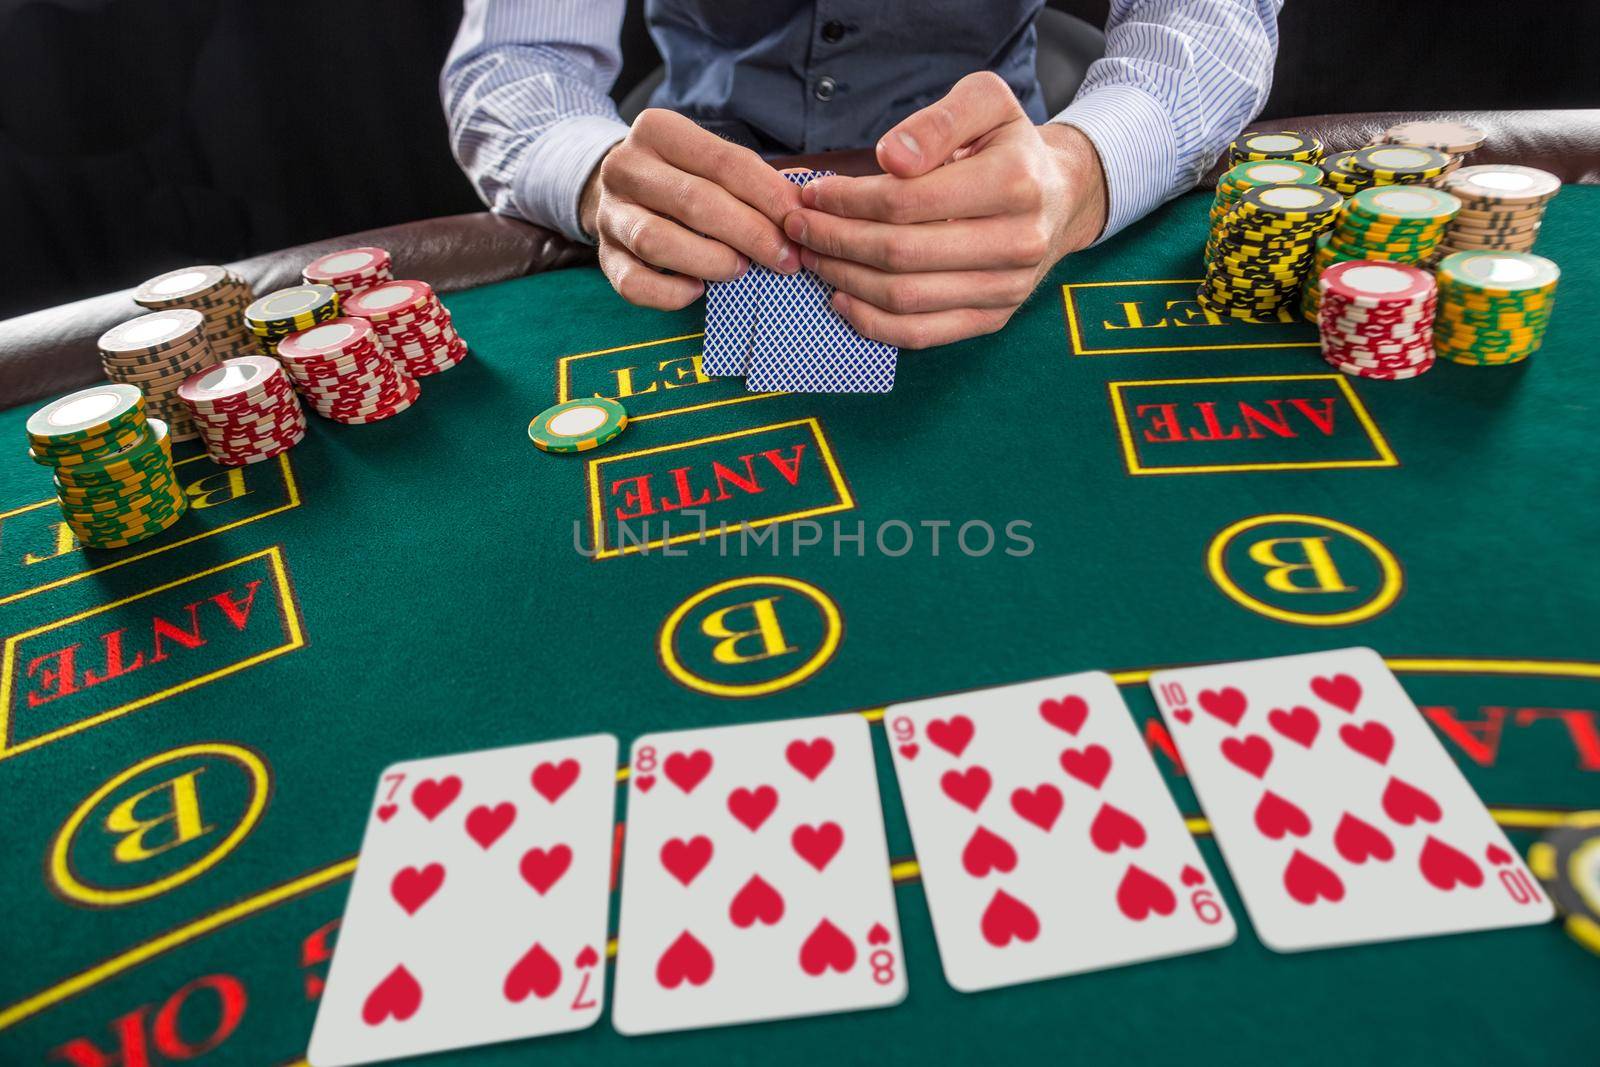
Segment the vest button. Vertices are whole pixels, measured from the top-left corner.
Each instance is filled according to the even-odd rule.
[[[842,39],[846,31],[846,27],[840,22],[836,20],[828,20],[821,29],[821,38],[828,43],[836,43]]]
[[[832,99],[837,87],[836,82],[832,77],[824,76],[817,81],[814,92],[816,99],[822,102],[826,102]]]

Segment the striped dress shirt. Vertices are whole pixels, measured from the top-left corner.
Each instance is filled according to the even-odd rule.
[[[489,208],[588,241],[577,216],[583,185],[607,150],[628,133],[609,94],[621,64],[619,38],[627,0],[466,0],[464,17],[440,79],[454,154]],[[1106,27],[1107,55],[1093,63],[1073,103],[1049,120],[1079,128],[1095,145],[1107,178],[1110,205],[1102,241],[1169,198],[1187,190],[1263,105],[1270,90],[1281,0],[1112,0]],[[949,53],[949,28],[930,18],[897,23],[894,54],[884,47],[870,53],[873,63],[904,63],[906,79],[941,87],[925,101],[984,63]],[[812,114],[821,114],[804,91],[814,44],[801,41],[799,54],[767,68],[794,71],[802,107],[766,91],[755,100],[723,101],[735,113],[779,106],[790,110],[774,128],[800,128],[803,143],[788,146],[792,152],[844,145],[813,144]],[[1043,0],[1030,0],[1025,29],[1005,44],[1010,51],[990,61],[1025,99],[1037,99],[1036,86],[1018,86],[1014,69],[1023,61],[1032,79],[1033,18]],[[669,72],[714,62],[731,67],[736,57],[711,54],[710,35],[702,54],[667,54]],[[869,108],[854,107],[843,114],[863,113],[881,128],[854,131],[859,146],[871,145],[897,118],[881,119]],[[773,8],[809,30],[815,13],[801,0],[790,0],[791,14],[769,0],[748,10]],[[906,35],[922,22],[945,36],[924,50],[907,47]],[[720,102],[706,103],[703,85],[691,111],[698,118]],[[673,107],[671,77],[653,102]],[[944,0],[969,12],[984,7],[978,0]],[[873,3],[858,12],[870,38]],[[687,0],[651,0],[659,6],[693,7]],[[942,56],[952,67],[942,70],[930,56]],[[918,0],[932,11],[939,0]],[[830,11],[850,5],[831,0]],[[658,33],[657,41],[683,39]],[[995,8],[1016,9],[1019,0]]]

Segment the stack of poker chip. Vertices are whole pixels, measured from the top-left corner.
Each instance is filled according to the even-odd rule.
[[[1322,182],[1325,186],[1347,197],[1374,185],[1374,178],[1370,173],[1359,170],[1354,166],[1352,161],[1358,150],[1348,150],[1327,154],[1322,160],[1320,166],[1324,174]]]
[[[1430,148],[1445,154],[1450,158],[1443,174],[1448,174],[1460,167],[1466,157],[1484,143],[1486,136],[1482,130],[1464,123],[1449,121],[1424,121],[1402,122],[1388,128],[1380,138],[1381,143],[1407,145]]]
[[[1428,186],[1378,186],[1360,191],[1347,200],[1332,231],[1318,239],[1314,267],[1302,296],[1302,312],[1308,320],[1316,322],[1320,289],[1314,283],[1323,270],[1335,263],[1362,260],[1377,260],[1416,264],[1427,264],[1461,205],[1453,195]]]
[[[462,361],[468,353],[466,342],[453,329],[450,314],[427,283],[414,280],[398,280],[367,289],[351,297],[345,307],[345,314],[365,319],[372,325],[385,351],[397,364],[403,364],[412,377],[423,377],[449,369]]]
[[[82,545],[97,548],[120,548],[139,542],[170,527],[187,510],[187,497],[174,471],[167,425],[160,419],[148,418],[145,398],[138,388],[124,383],[106,383],[71,394],[36,411],[26,422],[31,459],[54,470],[54,483],[59,506],[69,529]]]
[[[203,314],[193,309],[181,308],[147,313],[111,328],[96,342],[108,379],[137,387],[144,395],[148,414],[166,422],[172,440],[191,440],[196,435],[187,409],[177,397],[177,387],[191,374],[214,364],[217,359],[205,332]]]
[[[1369,186],[1416,184],[1430,183],[1442,175],[1450,164],[1450,157],[1434,149],[1409,145],[1382,144],[1354,150],[1345,163],[1347,167],[1365,180]]]
[[[203,265],[174,270],[148,280],[135,290],[134,299],[139,305],[153,311],[185,307],[199,312],[205,320],[204,330],[217,359],[244,354],[253,349],[254,340],[243,320],[244,309],[255,299],[252,290],[243,279],[220,266]]]
[[[1434,279],[1427,271],[1416,265],[1377,261],[1352,261],[1332,265],[1320,277],[1321,298],[1319,322],[1323,360],[1347,375],[1380,380],[1399,380],[1417,377],[1431,368],[1434,362],[1432,323],[1438,301]]]
[[[1323,144],[1316,138],[1293,131],[1271,131],[1245,134],[1231,143],[1228,150],[1228,164],[1230,168],[1242,162],[1252,162],[1272,159],[1300,162],[1316,165],[1322,160]]]
[[[1530,251],[1537,238],[1546,204],[1560,191],[1561,183],[1556,176],[1535,168],[1512,165],[1477,165],[1463,168],[1448,176],[1440,185],[1463,201],[1462,209],[1446,234],[1441,251],[1445,253],[1486,249],[1513,251]]]
[[[1309,267],[1318,235],[1331,224],[1344,198],[1320,185],[1284,184],[1250,188],[1212,231],[1206,250],[1206,276],[1197,293],[1202,307],[1215,314],[1257,322],[1288,321]]]
[[[371,246],[363,246],[327,254],[314,260],[303,269],[302,278],[308,284],[320,284],[332,287],[345,299],[364,289],[392,280],[390,253],[383,249]]]
[[[277,342],[291,333],[308,328],[337,316],[340,312],[340,296],[333,287],[322,284],[308,284],[275,291],[252,302],[244,312],[244,321],[265,355],[275,355]]]
[[[307,429],[306,419],[284,369],[272,358],[257,354],[229,359],[188,379],[179,389],[179,395],[191,410],[208,455],[219,464],[238,467],[271,458],[301,442]]]
[[[1553,261],[1531,253],[1482,250],[1455,253],[1444,257],[1436,266],[1439,300],[1434,339],[1438,354],[1456,363],[1481,366],[1520,363],[1540,347],[1552,313],[1560,271]]]
[[[1541,882],[1558,912],[1568,935],[1591,952],[1600,954],[1600,813],[1592,811],[1571,815],[1559,826],[1547,832],[1528,850],[1528,865]]]
[[[305,402],[321,416],[346,424],[361,424],[381,421],[408,409],[420,395],[420,384],[385,351],[371,323],[361,318],[341,317],[286,337],[278,344],[278,358]]]
[[[1247,190],[1263,185],[1278,184],[1299,184],[1316,185],[1322,182],[1323,172],[1314,164],[1282,160],[1265,160],[1241,163],[1232,167],[1218,179],[1215,195],[1210,214],[1210,227],[1216,227]]]

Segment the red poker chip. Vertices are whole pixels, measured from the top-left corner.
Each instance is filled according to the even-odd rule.
[[[316,258],[303,269],[302,277],[309,284],[326,284],[336,287],[340,284],[381,277],[387,278],[392,267],[391,255],[385,250],[375,246],[360,246],[354,248],[335,251]]]
[[[1325,332],[1321,338],[1324,348],[1365,350],[1379,355],[1397,354],[1421,348],[1431,347],[1433,340],[1432,333],[1420,335],[1415,337],[1389,340],[1344,336]]]
[[[289,335],[279,342],[279,357],[286,359],[304,359],[326,358],[344,354],[357,347],[376,342],[376,336],[372,326],[367,320],[352,316],[340,316]]]
[[[409,315],[416,315],[436,300],[433,290],[424,282],[408,279],[391,281],[371,287],[350,297],[344,304],[343,313],[379,322],[396,322]]]
[[[1368,379],[1394,381],[1411,379],[1427,372],[1434,364],[1433,359],[1417,366],[1398,370],[1374,369],[1344,364],[1334,364],[1335,368],[1348,375]]]

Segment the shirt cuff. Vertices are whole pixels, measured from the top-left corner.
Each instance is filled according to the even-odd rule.
[[[1141,89],[1125,85],[1105,85],[1079,95],[1069,106],[1051,120],[1078,128],[1094,144],[1104,170],[1108,194],[1107,223],[1096,245],[1148,213],[1172,194],[1172,177],[1176,171],[1177,149],[1170,116],[1155,99]]]
[[[629,133],[629,127],[615,118],[585,115],[565,119],[543,130],[525,152],[515,184],[515,193],[519,212],[525,220],[558,231],[575,240],[589,244],[595,241],[583,231],[579,213],[581,198],[586,181],[606,152]]]

